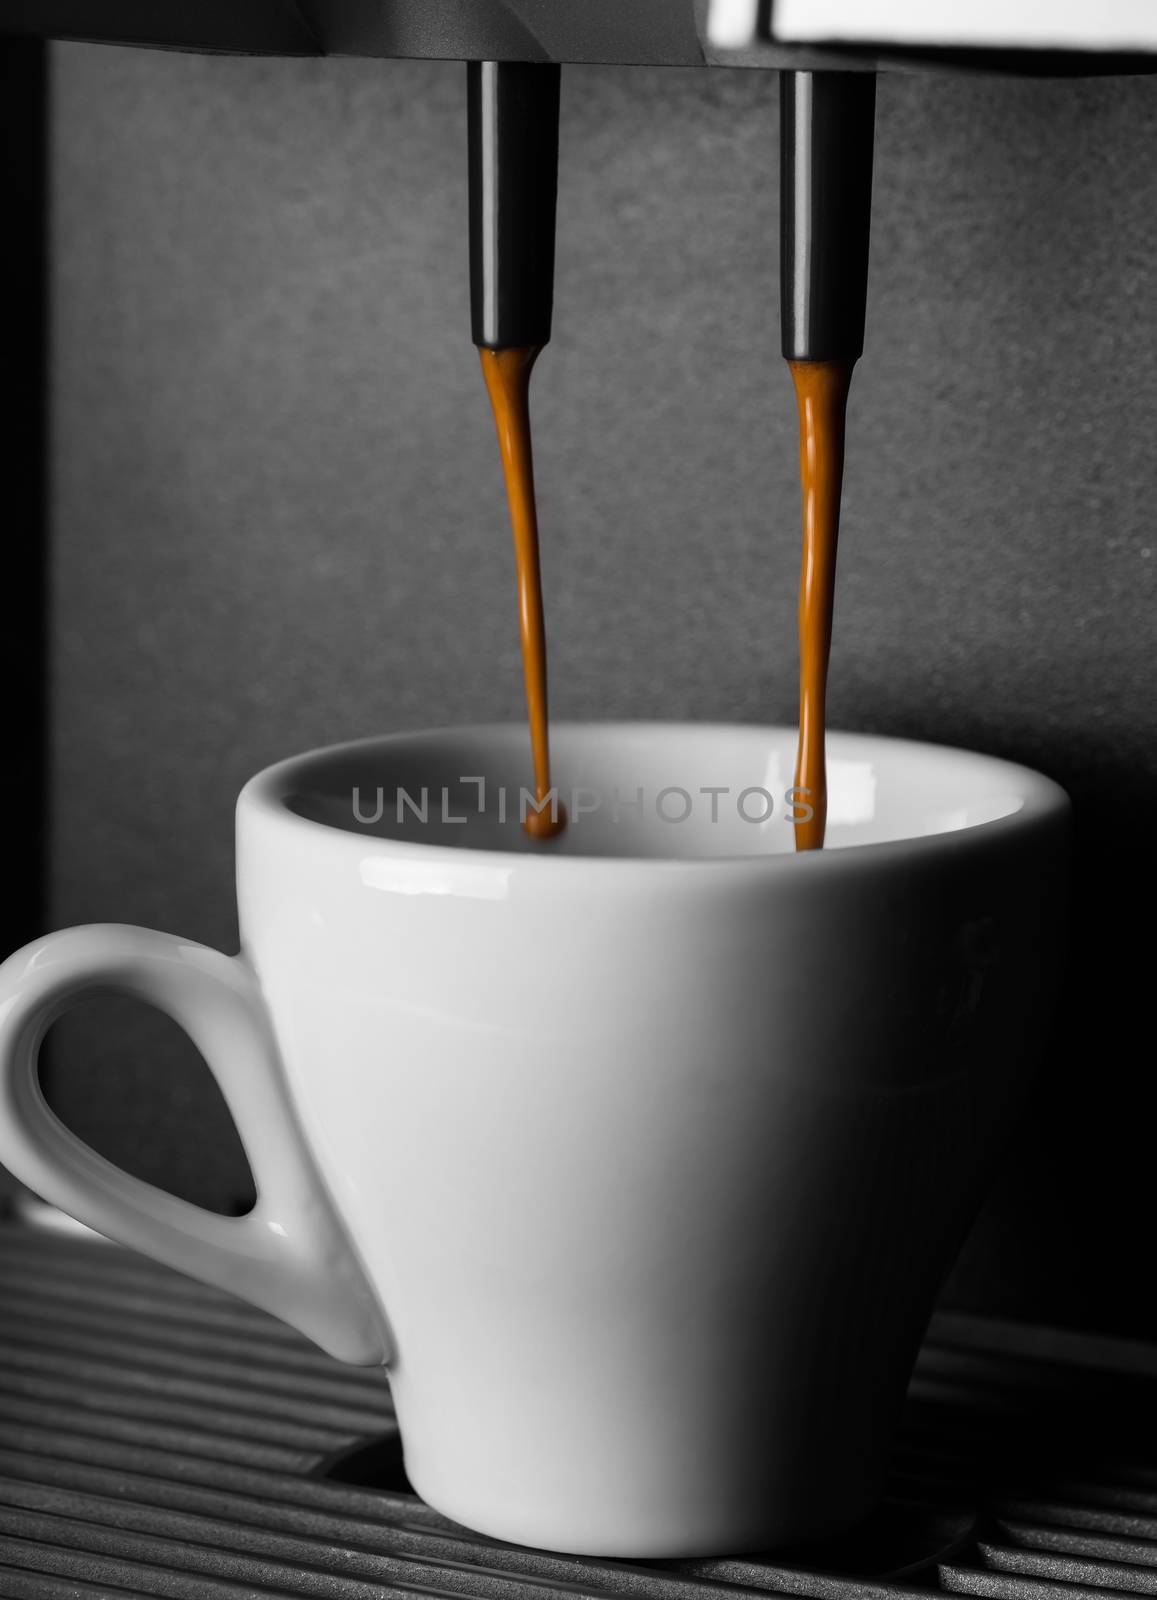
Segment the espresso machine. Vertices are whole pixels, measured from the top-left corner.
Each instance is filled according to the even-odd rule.
[[[109,42],[171,49],[285,56],[458,59],[470,63],[472,289],[475,344],[488,349],[549,337],[559,65],[596,63],[777,69],[785,74],[781,125],[783,350],[788,359],[856,358],[862,350],[870,204],[873,97],[865,78],[879,68],[1034,72],[1140,70],[1157,50],[1157,19],[1141,0],[1119,0],[1107,6],[1010,4],[907,6],[900,0],[863,9],[846,0],[650,0],[565,7],[473,0],[469,6],[420,0],[246,0],[245,4],[139,6],[134,0],[3,0],[0,34]],[[499,307],[526,309],[524,322],[505,324]]]
[[[429,1510],[408,1491],[394,1431],[379,1425],[385,1394],[379,1373],[339,1372],[252,1313],[136,1261],[107,1263],[82,1242],[63,1240],[57,1253],[20,1239],[3,1245],[11,1321],[6,1347],[27,1351],[0,1385],[0,1595],[41,1600],[135,1594],[206,1600],[260,1593],[333,1596],[453,1594],[485,1600],[547,1600],[555,1594],[634,1595],[643,1600],[725,1600],[729,1594],[794,1593],[822,1600],[893,1600],[953,1592],[1023,1600],[1151,1592],[1157,1534],[1153,1429],[1157,1414],[1152,1347],[1132,1340],[943,1315],[935,1323],[913,1387],[912,1411],[885,1506],[868,1528],[804,1551],[659,1567],[552,1556],[477,1539]],[[856,358],[871,337],[868,285],[875,106],[892,73],[1095,74],[1157,67],[1157,11],[1143,1],[910,5],[894,0],[594,0],[571,7],[532,0],[162,0],[0,0],[0,34],[21,42],[6,73],[7,167],[41,171],[38,39],[74,40],[213,54],[461,60],[464,144],[470,143],[469,244],[463,236],[461,271],[471,276],[470,333],[480,348],[545,342],[551,331],[556,217],[567,205],[556,184],[560,72],[571,64],[750,70],[780,73],[780,349],[790,359]],[[32,590],[44,584],[43,561],[22,547],[20,571]],[[26,307],[36,302],[37,249],[20,278]],[[31,676],[27,702],[41,718],[46,694]],[[43,733],[29,735],[29,770],[43,760]],[[26,419],[28,460],[44,442]],[[30,467],[29,500],[45,491]],[[34,201],[20,213],[33,231]]]
[[[497,0],[471,0],[470,5],[414,0],[246,0],[240,4],[142,6],[131,0],[6,0],[0,22],[8,35],[80,39],[219,52],[625,64],[805,66],[810,51],[817,67],[866,50],[881,62],[913,57],[941,66],[976,52],[980,65],[990,65],[1001,52],[1020,57],[1020,66],[1039,69],[1042,56],[1065,54],[1108,59],[1150,53],[1157,47],[1157,22],[1143,0],[1115,0],[1095,8],[1075,0],[1045,8],[1025,0],[960,7],[944,0],[918,7],[891,0],[865,7],[848,0],[645,0],[562,7]]]

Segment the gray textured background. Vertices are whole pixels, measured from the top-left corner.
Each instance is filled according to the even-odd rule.
[[[231,805],[242,779],[270,759],[319,742],[386,729],[521,713],[510,547],[489,418],[467,329],[462,68],[449,64],[208,60],[69,45],[54,50],[53,778],[51,922],[139,920],[234,949]],[[1041,765],[1074,791],[1082,818],[1077,915],[1068,997],[1046,1073],[1049,1093],[951,1288],[958,1302],[1157,1333],[1141,1265],[1157,1218],[1141,1099],[1150,1070],[1151,935],[1124,920],[1152,889],[1157,766],[1154,641],[1157,378],[1157,80],[1027,83],[903,76],[881,84],[868,350],[853,391],[832,709],[835,724],[966,743]],[[776,84],[758,74],[576,68],[564,76],[556,336],[534,379],[555,714],[592,717],[791,718],[798,522],[793,403],[777,350]],[[227,1208],[245,1196],[245,1166],[192,1050],[152,1014],[107,1001],[58,1028],[52,1093],[69,1120],[116,1158],[194,1198]],[[1096,837],[1106,817],[1121,825],[1119,842]]]

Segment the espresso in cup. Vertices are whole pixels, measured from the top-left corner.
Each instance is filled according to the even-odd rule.
[[[231,957],[168,934],[107,924],[38,939],[0,967],[0,1159],[31,1188],[103,1233],[264,1306],[343,1360],[387,1366],[411,1483],[444,1514],[495,1538],[602,1556],[665,1558],[771,1548],[850,1524],[878,1499],[907,1380],[931,1308],[1033,1076],[1057,976],[1069,804],[1049,779],[992,758],[896,740],[830,735],[826,849],[797,853],[781,794],[793,780],[797,731],[691,725],[555,727],[553,777],[573,813],[548,851],[529,838],[509,799],[525,782],[525,729],[506,727],[397,736],[301,755],[255,777],[237,801],[237,881],[241,952]],[[244,1218],[211,1215],[118,1171],[61,1127],[38,1092],[35,1058],[47,1024],[71,1000],[94,990],[125,992],[158,1006],[184,1025],[214,1072],[249,1154],[259,1199]]]

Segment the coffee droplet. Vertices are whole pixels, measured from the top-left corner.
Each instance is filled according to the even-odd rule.
[[[565,807],[558,801],[553,809],[549,804],[543,806],[542,811],[528,806],[523,823],[524,830],[532,838],[539,841],[547,840],[555,837],[565,829],[568,820]]]

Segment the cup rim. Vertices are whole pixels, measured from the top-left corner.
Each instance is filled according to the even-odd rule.
[[[324,835],[333,848],[354,850],[360,860],[366,853],[441,867],[573,873],[599,868],[642,873],[709,872],[850,872],[859,864],[883,865],[984,848],[1037,830],[1042,824],[1069,816],[1071,800],[1058,783],[1033,769],[998,757],[949,745],[888,735],[830,730],[829,736],[844,744],[861,744],[979,762],[998,774],[1021,800],[1019,808],[1002,816],[960,828],[906,838],[846,845],[836,849],[695,857],[591,854],[562,855],[547,849],[532,852],[440,844],[359,833],[290,809],[285,799],[303,769],[321,760],[341,759],[359,751],[408,744],[525,735],[525,726],[515,722],[454,725],[381,734],[312,749],[280,760],[255,774],[243,787],[237,801],[237,823],[249,816],[276,817],[298,837]],[[619,720],[552,723],[552,733],[591,735],[608,732],[693,737],[749,734],[767,739],[796,737],[796,729],[786,724]]]

